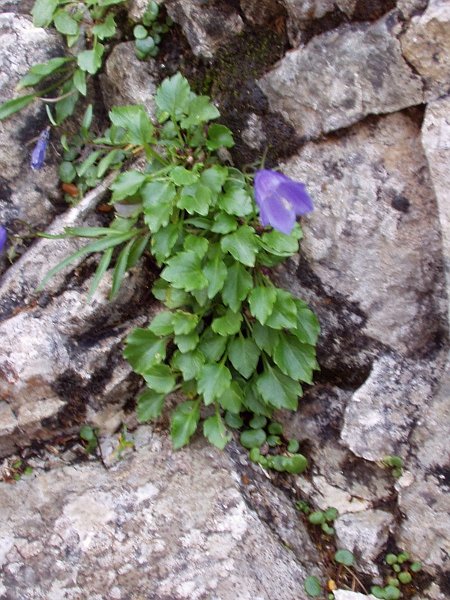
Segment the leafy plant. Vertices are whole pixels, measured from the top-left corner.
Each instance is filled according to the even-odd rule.
[[[99,432],[98,428],[93,428],[88,425],[84,425],[81,429],[79,435],[86,443],[84,447],[86,452],[89,454],[93,454],[98,446],[98,432]]]
[[[154,57],[158,55],[159,51],[159,45],[161,41],[161,36],[168,31],[169,27],[174,23],[170,17],[167,16],[164,23],[157,21],[159,10],[159,6],[155,1],[150,1],[142,17],[142,23],[135,26],[133,30],[133,34],[135,39],[136,53],[137,58],[141,60],[145,60],[149,57]]]

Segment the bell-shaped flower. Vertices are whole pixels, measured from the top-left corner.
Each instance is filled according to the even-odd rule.
[[[6,229],[2,226],[0,224],[0,253],[1,253],[3,249],[6,242],[7,237],[7,233]]]
[[[293,181],[281,173],[265,169],[257,172],[254,182],[255,192],[255,199],[260,211],[261,222],[265,226],[269,224],[275,229],[287,235],[291,233],[296,221],[296,217],[312,211],[313,207],[312,201],[306,190],[305,184]]]
[[[42,131],[40,135],[37,143],[32,153],[31,157],[31,161],[30,165],[33,170],[38,170],[42,168],[44,163],[46,151],[49,142],[50,134],[50,128],[48,127]]]

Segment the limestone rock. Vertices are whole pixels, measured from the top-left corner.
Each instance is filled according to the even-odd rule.
[[[97,600],[104,598],[147,598],[198,599],[207,597],[228,600],[308,599],[302,584],[306,574],[292,553],[246,505],[236,481],[230,471],[232,466],[226,454],[202,443],[174,453],[168,439],[152,433],[150,428],[141,428],[136,441],[137,452],[129,454],[119,463],[106,472],[98,462],[40,473],[13,486],[1,483],[1,554],[0,596],[7,589],[10,598],[24,598],[32,586],[34,598],[46,600],[85,596]]]
[[[243,31],[244,24],[241,17],[235,10],[231,4],[197,0],[166,0],[165,5],[170,17],[181,26],[195,55],[211,59],[217,49],[238,34]]]
[[[272,110],[281,112],[295,127],[299,135],[310,138],[351,125],[369,114],[391,113],[423,102],[422,83],[420,78],[414,74],[402,56],[400,45],[392,30],[397,20],[394,13],[370,26],[363,24],[355,26],[345,26],[315,37],[306,47],[287,53],[277,66],[258,82],[261,88],[268,98]]]
[[[116,45],[107,60],[105,67],[105,74],[101,75],[101,82],[104,100],[108,109],[117,106],[142,104],[151,118],[155,115],[156,107],[154,96],[157,90],[156,77],[157,71],[154,59],[150,59],[146,61],[140,61],[135,55],[135,43],[131,41]]]
[[[423,15],[413,17],[406,32],[401,38],[402,51],[405,57],[415,68],[425,81],[426,89],[426,96],[428,100],[447,93],[450,86],[450,6],[448,2],[442,2],[438,0],[432,0]]]
[[[378,569],[374,563],[377,557],[385,546],[390,532],[392,533],[394,528],[394,516],[391,514],[382,510],[367,510],[367,511],[342,515],[339,516],[334,523],[336,533],[337,547],[349,550],[355,555],[356,563],[366,572],[372,575],[378,575]]]
[[[37,229],[46,227],[57,211],[54,205],[59,198],[57,167],[52,157],[51,143],[43,170],[33,171],[30,167],[30,155],[34,145],[33,141],[48,123],[43,102],[36,102],[1,122],[0,151],[1,172],[0,177],[0,221],[11,232],[17,232],[19,225],[17,220],[25,221]],[[18,96],[15,88],[20,79],[25,76],[30,67],[38,63],[43,63],[51,58],[64,54],[60,39],[56,33],[32,26],[31,17],[10,13],[0,13],[0,104]],[[0,271],[4,270],[6,263],[1,260]],[[21,91],[24,95],[30,91]]]

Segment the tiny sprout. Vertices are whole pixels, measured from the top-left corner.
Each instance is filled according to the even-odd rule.
[[[403,563],[410,558],[410,556],[408,552],[403,552],[399,554],[397,558],[398,558],[398,563],[402,564]]]
[[[325,512],[325,516],[327,521],[330,522],[335,520],[339,514],[337,509],[333,507],[329,507]]]
[[[401,591],[397,587],[390,585],[389,585],[384,588],[384,596],[385,600],[397,600],[399,599],[401,595]]]
[[[253,462],[259,462],[261,456],[260,453],[259,448],[255,447],[251,449],[249,454],[250,458]]]
[[[277,436],[282,434],[283,428],[281,424],[277,422],[271,422],[268,427],[268,432],[272,435],[277,435]]]
[[[323,532],[328,535],[330,535],[330,536],[335,534],[335,529],[332,527],[327,524],[329,523],[322,523],[321,527]]]
[[[405,571],[398,574],[398,579],[401,583],[406,584],[410,583],[412,581],[412,577],[410,573]]]
[[[354,557],[353,553],[348,550],[344,549],[340,549],[334,554],[334,559],[338,562],[344,565],[349,567],[353,565],[354,563]]]
[[[306,592],[309,596],[314,597],[322,595],[322,589],[319,581],[317,577],[313,576],[308,576],[305,581],[304,586]]]
[[[267,423],[267,419],[265,416],[261,415],[256,415],[249,421],[249,425],[251,428],[256,430],[265,427]]]
[[[296,505],[297,510],[301,511],[302,512],[306,515],[310,514],[311,509],[310,508],[306,502],[302,500],[302,501],[297,502]]]
[[[371,594],[376,598],[381,599],[385,599],[385,589],[378,586],[372,586],[371,589]]]
[[[382,462],[385,466],[401,468],[403,467],[403,461],[399,456],[393,455],[388,455],[383,458]]]
[[[31,475],[33,472],[33,468],[29,466],[24,469],[24,475]]]
[[[287,447],[287,451],[291,453],[297,453],[299,450],[300,446],[298,441],[294,439],[293,439],[291,440],[290,440],[288,445]]]
[[[414,562],[410,565],[410,570],[415,573],[419,572],[422,568],[422,564],[418,561]]]
[[[240,440],[241,445],[249,449],[262,446],[266,440],[266,434],[263,429],[250,429],[252,430],[247,430],[241,433]]]
[[[388,585],[396,587],[399,587],[399,580],[396,578],[392,578],[392,577],[388,579]]]
[[[270,447],[275,447],[279,445],[281,445],[281,440],[279,436],[277,435],[269,435],[267,439],[267,442]]]
[[[325,523],[326,517],[325,519],[325,515],[322,511],[318,510],[320,511],[315,511],[309,515],[308,520],[313,524],[321,524]]]
[[[328,595],[328,600],[334,600],[334,594],[330,593]]]
[[[392,567],[395,572],[399,573],[401,570],[401,568],[399,564],[393,564]]]

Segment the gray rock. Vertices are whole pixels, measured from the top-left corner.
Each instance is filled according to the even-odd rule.
[[[290,18],[294,20],[298,20],[302,21],[316,19],[323,17],[327,12],[331,12],[335,7],[335,0],[283,0],[283,2]]]
[[[306,574],[292,554],[246,504],[231,472],[232,466],[226,454],[202,443],[174,453],[167,438],[152,433],[150,428],[140,428],[136,442],[137,452],[129,454],[118,464],[106,472],[98,462],[39,473],[12,486],[1,483],[1,595],[8,589],[9,598],[59,600],[63,597],[116,598],[163,598],[182,599],[219,598],[226,600],[307,599],[302,585]]]
[[[336,534],[337,547],[349,550],[355,555],[356,563],[363,571],[372,575],[378,575],[378,567],[374,564],[377,557],[385,545],[388,539],[389,533],[393,533],[394,529],[394,516],[391,514],[382,510],[368,510],[366,511],[342,515],[338,517],[334,523]]]
[[[137,23],[141,22],[143,14],[146,10],[150,0],[128,0],[128,16],[133,22]],[[161,5],[163,2],[163,0],[155,0],[157,4]]]
[[[404,35],[400,38],[403,53],[405,57],[415,68],[424,80],[426,87],[426,96],[428,100],[432,99],[447,93],[450,85],[450,7],[448,3],[437,0],[432,0],[429,4],[426,11],[420,16],[413,17]]]
[[[142,104],[151,118],[155,116],[156,106],[154,98],[157,88],[156,80],[157,70],[156,63],[153,58],[142,62],[135,55],[135,43],[131,41],[116,45],[106,61],[105,72],[100,77],[104,101],[108,109],[117,106]]]
[[[241,17],[229,3],[199,2],[195,0],[166,0],[165,5],[170,17],[181,26],[195,55],[207,58],[212,58],[219,47],[228,42],[236,35],[243,31],[244,24]]]
[[[422,83],[420,78],[415,75],[402,56],[399,42],[392,30],[395,25],[395,14],[391,14],[372,25],[360,25],[340,28],[315,37],[306,47],[288,53],[275,68],[257,82],[268,98],[272,110],[278,111],[294,125],[299,135],[310,138],[351,125],[367,115],[394,112],[423,102]]]
[[[339,589],[333,592],[336,600],[375,600],[375,597],[370,594],[369,595],[365,595],[361,593],[344,590],[339,590]]]
[[[44,169],[34,172],[29,166],[31,151],[37,140],[33,141],[48,123],[43,102],[37,101],[21,111],[2,121],[0,141],[0,221],[12,232],[17,232],[19,227],[18,220],[24,221],[37,229],[45,227],[56,213],[54,204],[61,196],[58,186],[57,168],[53,159],[52,145],[50,144]],[[63,55],[59,34],[34,27],[29,17],[10,13],[1,13],[0,18],[0,104],[17,97],[16,85],[34,64],[43,63],[53,57]],[[2,262],[0,268],[2,272],[6,265]],[[28,89],[21,94],[31,93]]]
[[[246,18],[252,23],[259,25],[265,25],[272,24],[274,20],[282,19],[283,15],[283,10],[277,0],[240,0],[240,7]]]
[[[361,333],[400,353],[409,354],[424,348],[445,331],[447,308],[443,277],[440,273],[441,245],[436,203],[416,123],[406,115],[398,113],[376,121],[370,121],[349,131],[347,135],[316,144],[308,143],[284,167],[284,173],[295,180],[305,182],[314,202],[315,210],[303,220],[304,239],[301,246],[310,268],[328,297],[339,296],[362,309],[356,326]],[[325,307],[317,300],[317,308],[326,325],[327,314],[332,315],[332,307]],[[297,282],[285,284],[293,285],[301,298],[307,293],[308,285],[295,288]],[[297,273],[301,279],[303,270],[300,266]],[[339,354],[339,348],[334,348],[334,355]]]

